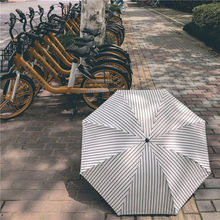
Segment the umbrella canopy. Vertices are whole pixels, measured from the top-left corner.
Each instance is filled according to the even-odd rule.
[[[167,90],[119,90],[96,110],[85,119],[83,121],[82,153],[81,168],[80,173],[87,180],[115,211],[119,215],[146,214],[163,214],[170,215],[177,214],[179,210],[210,173],[210,168],[209,163],[205,130],[205,121],[196,115],[174,97]]]

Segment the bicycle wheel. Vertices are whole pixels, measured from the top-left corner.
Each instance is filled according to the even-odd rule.
[[[119,47],[120,45],[120,40],[118,34],[114,31],[110,29],[106,29],[106,34],[107,38],[110,38],[111,39],[111,43],[114,44],[118,45]]]
[[[121,57],[126,60],[127,60],[128,63],[130,63],[130,58],[128,54],[124,51],[117,48],[111,47],[103,47],[99,49],[100,53],[105,52],[109,52],[117,55]]]
[[[108,52],[101,52],[96,55],[94,57],[95,60],[98,61],[105,59],[111,59],[120,60],[120,61],[128,64],[129,62],[129,60],[128,59],[124,59],[124,58],[114,53]]]
[[[131,69],[130,66],[119,60],[111,59],[104,59],[102,60],[101,60],[97,62],[96,61],[96,66],[102,65],[106,65],[114,67],[119,69],[124,73],[125,73],[129,83],[129,89],[130,89],[132,82],[132,74],[133,74]]]
[[[12,98],[13,89],[15,84],[16,79],[16,75],[15,73],[11,73],[3,76],[0,79],[0,119],[10,119],[15,117],[19,115],[29,108],[32,102],[34,97],[35,87],[35,86],[32,80],[28,77],[24,75],[20,75],[20,79],[19,80],[17,89],[14,98],[14,100],[11,100]]]
[[[111,16],[113,17],[109,18],[108,22],[113,22],[117,24],[122,25],[122,19],[120,17],[116,16]]]
[[[82,94],[83,99],[88,106],[93,109],[97,108],[112,95],[113,93],[119,89],[122,90],[126,90],[129,88],[129,84],[126,78],[120,70],[113,67],[107,66],[98,66],[94,68],[89,72],[96,78],[92,80],[85,77],[81,85],[82,88],[108,88],[110,92],[104,93],[90,93]]]
[[[124,37],[123,28],[118,25],[114,24],[110,24],[106,26],[106,30],[108,30],[112,31],[116,34],[118,42],[119,47],[123,42],[124,40]]]

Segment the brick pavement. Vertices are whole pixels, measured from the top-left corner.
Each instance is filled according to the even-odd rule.
[[[81,120],[91,112],[87,107],[81,108],[78,116],[71,121],[69,111],[64,111],[67,104],[63,96],[57,96],[42,92],[27,112],[22,116],[1,124],[1,143],[2,147],[1,168],[1,220],[15,219],[30,220],[62,220],[81,220],[167,220],[214,220],[220,218],[220,141],[219,137],[220,125],[220,71],[219,58],[215,56],[199,43],[183,33],[179,27],[150,10],[142,8],[130,3],[124,19],[127,35],[123,46],[128,50],[131,56],[134,75],[133,88],[147,89],[166,88],[191,109],[207,121],[207,132],[211,166],[213,173],[196,192],[194,197],[189,200],[176,217],[140,216],[116,217],[111,209],[86,181],[79,176],[79,172],[81,148]]]

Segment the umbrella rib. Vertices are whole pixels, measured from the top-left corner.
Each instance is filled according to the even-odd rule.
[[[166,132],[161,134],[162,135],[171,134],[171,133],[183,128],[185,128],[191,125],[194,125],[204,123],[203,121],[199,121],[195,122],[192,122],[181,126],[175,129],[178,129],[176,130],[170,130]],[[152,137],[151,140],[152,140],[157,137]]]
[[[211,171],[209,170],[207,170],[207,168],[202,166],[202,165],[198,163],[198,162],[191,158],[186,156],[187,155],[182,154],[171,149],[167,149],[167,148],[160,145],[156,144],[157,145],[164,148],[169,151],[171,151],[175,154],[180,155],[178,156],[183,157],[187,159],[188,159],[194,163],[198,165],[196,166],[198,166],[202,169],[205,169],[208,174],[211,174]]]
[[[100,124],[93,122],[85,122],[91,125],[96,126],[102,128],[106,128],[110,129],[114,131],[122,132],[124,134],[131,135],[129,136],[135,137],[139,139],[141,140],[139,141],[144,140],[142,138],[138,136],[127,132],[121,129],[113,127],[107,126],[109,125]],[[83,127],[84,126],[86,126],[84,121]]]
[[[163,124],[165,123],[164,119],[170,120],[169,116],[173,117],[172,118],[172,122],[177,121],[178,115],[176,112],[177,109],[183,114],[184,111],[184,122],[179,126],[177,123],[172,129],[172,130],[180,127],[185,124],[186,122],[188,126],[189,124],[197,122],[199,119],[199,122],[204,121],[196,115],[178,100],[172,95],[166,91],[166,96],[164,96],[159,108],[158,109],[151,132],[150,136],[152,138],[158,135],[159,133],[164,132],[168,129],[168,124]],[[163,117],[167,116],[166,117],[166,118]],[[157,126],[157,127],[154,126],[158,125]],[[173,127],[173,122],[172,124]]]
[[[134,133],[140,137],[145,138],[144,132],[139,122],[131,108],[128,104],[129,103],[125,102],[124,98],[118,91],[113,95],[115,96],[110,97],[107,101],[94,112],[89,116],[85,119],[83,121],[87,122],[91,122],[95,124],[103,125],[103,123],[108,123],[108,127],[111,127],[119,130],[123,129],[127,130],[127,132],[134,134]],[[118,119],[117,123],[115,123],[116,118]],[[123,108],[119,108],[120,106],[124,106]],[[97,117],[99,116],[99,113],[101,117]],[[120,127],[121,129],[118,128]]]
[[[174,152],[171,150],[172,153],[177,155],[181,158],[183,158],[192,162],[195,164],[194,169],[198,170],[197,171],[197,172],[201,172],[202,169],[203,173],[201,179],[205,178],[204,179],[210,174],[206,171],[204,171],[204,168],[199,165],[198,167],[198,163],[197,163],[189,158],[184,156],[185,155],[181,155],[176,152]],[[154,155],[157,162],[164,174],[167,172],[165,171],[160,163],[161,159],[160,159],[157,157],[155,149],[160,149],[158,147],[158,145],[161,149],[165,149],[166,152],[167,150],[167,149],[160,145],[154,143],[151,143],[154,147],[155,148],[154,150],[151,146]],[[170,185],[168,180],[167,179],[166,175],[165,174],[165,178],[167,182],[168,186],[170,190],[171,195],[176,194],[178,194],[173,190],[175,189],[171,189],[172,187]],[[178,212],[179,208],[177,208],[183,206],[181,205],[179,203],[175,205],[175,208]],[[182,169],[186,172],[184,173],[188,173],[188,170],[184,168],[186,167],[181,166],[181,170]],[[170,161],[171,165],[173,162],[171,159]],[[181,191],[184,195],[187,195],[187,194]],[[196,183],[192,185],[195,187]],[[167,161],[162,162],[164,163]],[[176,198],[175,201],[177,202]],[[173,198],[175,198],[174,195]],[[187,197],[189,196],[185,196]]]
[[[144,126],[145,128],[144,123],[142,128],[141,123],[138,119],[137,116],[136,116],[134,111],[135,111],[130,105],[132,104],[130,103],[129,102],[128,98],[126,98],[127,94],[127,91],[123,90],[119,90],[120,94],[123,96],[124,100],[128,105],[133,113],[136,119],[139,123],[140,126],[142,130],[145,135],[145,139],[146,138],[146,134],[147,135],[144,130]],[[157,112],[159,111],[162,101],[163,100],[165,95],[167,95],[167,91],[165,90],[160,90],[160,92],[161,96],[160,97],[158,93],[157,96],[157,100],[159,100],[158,103],[159,103],[157,107],[158,111]],[[151,111],[149,112],[154,112],[155,110],[151,108],[150,107],[150,106],[149,105],[147,109],[145,109],[145,113]],[[148,131],[149,129],[149,137],[150,135],[150,131],[154,124],[154,121],[152,121],[152,123],[149,128]],[[152,99],[151,101],[152,105],[154,103],[152,98],[152,94],[151,96],[149,95],[148,99]],[[133,92],[138,92],[140,91],[139,90],[132,90],[134,91],[129,91],[130,93]],[[140,114],[140,117],[143,117],[139,119],[141,119],[144,118],[142,114]],[[141,108],[143,112],[143,110],[145,108]],[[140,90],[142,93],[144,91]],[[154,118],[156,118],[156,113],[155,116]],[[147,92],[151,92],[150,90]],[[150,108],[150,111],[149,109]]]
[[[173,153],[177,153],[178,155],[183,156],[190,159],[191,160],[196,163],[202,168],[207,170],[207,172],[210,172],[209,165],[207,164],[208,167],[204,167],[197,161],[190,157],[186,157],[188,156],[183,153],[187,154],[187,152],[178,152],[174,150],[176,149],[171,149],[168,147],[163,147],[164,144],[160,145],[160,143],[154,143],[156,142],[157,136],[156,138],[152,138],[151,141],[152,143],[157,144],[164,148],[173,152]],[[201,124],[202,126],[204,122],[199,121],[199,122],[194,123],[185,125],[180,127],[176,130],[171,130],[166,133],[163,133],[160,138],[163,139],[163,137],[166,138],[166,135],[175,135],[175,133],[179,131],[181,132],[181,129],[188,128],[186,127],[190,128],[190,126],[195,125],[195,126]],[[203,155],[207,155],[207,156],[208,157],[207,147],[206,139],[204,137],[202,142],[202,140],[198,142],[198,141],[195,143],[200,144],[205,144],[205,147],[202,152],[201,149],[192,149],[191,152],[195,152],[195,154],[197,154],[201,153],[200,157]],[[172,144],[170,143],[165,144],[168,146],[175,146],[175,143]],[[184,145],[190,147],[190,144],[188,144],[187,140],[186,140]],[[192,134],[191,129],[190,131],[186,131],[190,134]],[[192,139],[193,141],[193,137],[191,136],[189,136],[191,141]],[[197,131],[197,133],[193,136],[198,135],[199,131]],[[178,140],[177,137],[174,136],[175,140]],[[207,162],[205,163],[208,163],[208,158],[207,158]],[[163,140],[160,141],[163,142]],[[183,138],[185,139],[184,136]],[[182,143],[184,142],[183,140]],[[153,141],[155,140],[155,142]],[[192,144],[191,145],[192,147]]]

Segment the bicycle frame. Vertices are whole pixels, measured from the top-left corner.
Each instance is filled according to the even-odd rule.
[[[66,70],[60,67],[60,66],[51,56],[43,46],[42,48],[42,46],[38,40],[35,40],[35,45],[34,43],[36,51],[40,53],[41,55],[45,56],[46,59],[50,64],[56,71],[60,72],[66,76],[69,76],[70,72],[70,70]]]
[[[13,102],[14,100],[14,96],[15,98],[16,91],[18,87],[18,83],[20,78],[20,74],[17,70],[16,73],[16,77],[13,90],[12,93],[10,101]],[[7,91],[7,95],[11,90],[12,86],[12,82],[10,79],[9,85]]]
[[[63,54],[67,59],[69,62],[73,62],[74,58],[75,60],[76,58],[79,63],[79,58],[75,57],[76,56],[71,55],[67,52],[63,46],[57,38],[52,32],[49,32],[49,37],[53,42],[55,45]]]
[[[68,23],[69,22],[65,21],[64,25],[70,32],[71,30],[71,32],[75,37],[77,33],[74,31]]]
[[[72,69],[73,72],[73,64],[71,67],[71,70],[64,70],[64,69],[60,67],[60,66],[50,55],[45,48],[43,48],[38,40],[35,40],[35,44],[34,42],[35,47],[30,47],[28,51],[31,59],[33,60],[36,59],[40,65],[42,65],[47,71],[48,75],[51,73],[55,80],[60,81],[60,79],[57,72],[59,72],[63,74],[68,77],[68,75],[69,77]],[[82,77],[76,77],[75,79],[75,83],[81,83],[82,81]],[[104,78],[99,76],[98,79],[102,79]],[[43,56],[47,59],[45,59],[41,56]],[[77,76],[79,75],[77,74],[76,74]]]
[[[49,47],[53,52],[57,59],[62,61],[69,69],[72,67],[72,64],[73,60],[75,59],[72,59],[72,61],[70,61],[65,57],[64,56],[61,52],[56,46],[53,42],[52,43],[49,37],[45,35],[43,38],[44,42],[46,46],[50,46]]]
[[[75,19],[71,19],[67,22],[69,22],[70,26],[72,26],[77,34],[78,33],[79,33],[80,30],[79,27],[76,22]]]
[[[31,65],[24,60],[22,55],[20,54],[16,54],[14,58],[15,66],[15,67],[18,71],[21,66],[22,66],[26,72],[28,72],[34,79],[38,81],[43,88],[48,91],[55,94],[75,94],[94,93],[101,93],[110,92],[110,89],[106,88],[78,88],[74,87],[62,86],[58,88],[53,87],[36,72]],[[91,82],[93,81],[92,79]],[[101,87],[101,84],[100,85]]]

